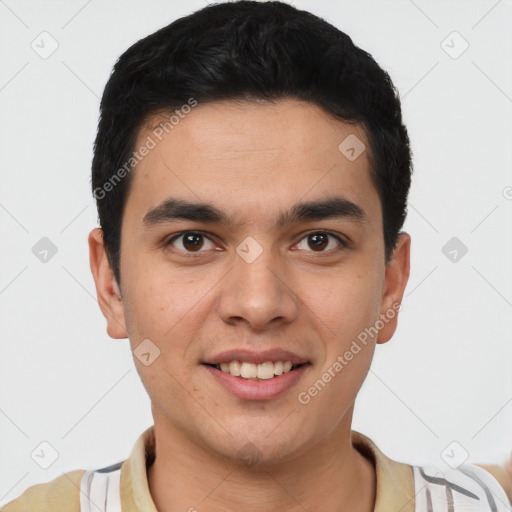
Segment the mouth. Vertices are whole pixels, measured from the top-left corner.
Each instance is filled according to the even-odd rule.
[[[220,363],[202,363],[205,365],[220,371],[233,377],[249,380],[270,380],[287,373],[295,371],[300,368],[312,364],[308,362],[302,363],[293,363],[290,361],[268,361],[261,364],[257,364],[243,361],[234,360]]]
[[[309,367],[313,365],[309,362],[273,361],[267,361],[259,364],[237,360],[232,360],[219,363],[210,362],[201,364],[214,380],[215,385],[219,385],[230,394],[244,401],[268,401],[278,397],[293,389],[308,371]]]

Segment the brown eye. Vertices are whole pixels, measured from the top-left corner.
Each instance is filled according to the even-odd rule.
[[[202,235],[195,233],[188,233],[183,235],[183,240],[182,242],[184,247],[188,250],[194,251],[201,248],[204,243]]]
[[[215,244],[206,236],[199,232],[183,232],[172,237],[166,244],[166,246],[171,247],[177,251],[174,252],[180,252],[186,254],[198,253],[198,255],[202,253],[207,249],[211,249],[215,248]]]
[[[317,233],[319,234],[314,234],[308,235],[308,237],[309,247],[310,247],[315,250],[323,250],[328,244],[328,237],[326,234],[322,233]]]
[[[328,232],[315,231],[308,234],[297,244],[298,248],[309,252],[326,253],[332,253],[330,251],[341,250],[347,247],[347,245],[342,238]]]

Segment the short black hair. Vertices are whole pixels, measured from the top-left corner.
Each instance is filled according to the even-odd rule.
[[[409,139],[402,118],[399,96],[387,72],[378,65],[370,54],[354,45],[350,37],[321,18],[282,2],[240,1],[210,5],[175,21],[138,41],[122,54],[115,64],[101,99],[99,120],[92,165],[92,184],[105,246],[116,281],[120,285],[120,253],[122,217],[131,182],[130,169],[137,163],[134,157],[135,143],[140,130],[155,113],[170,112],[194,101],[200,104],[222,100],[268,100],[296,99],[316,104],[336,119],[351,123],[360,123],[368,137],[373,180],[381,201],[386,260],[391,256],[406,216],[407,197],[411,181],[412,163]]]

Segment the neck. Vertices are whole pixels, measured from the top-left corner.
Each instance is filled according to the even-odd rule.
[[[376,478],[373,463],[360,454],[352,445],[350,437],[350,425],[335,431],[325,439],[295,458],[284,463],[248,467],[221,456],[214,455],[178,430],[169,427],[159,428],[155,421],[155,460],[148,470],[148,480],[150,492],[159,512],[206,510],[213,512],[258,512],[278,510],[284,512],[311,510],[335,510],[341,512],[374,512],[376,489]]]

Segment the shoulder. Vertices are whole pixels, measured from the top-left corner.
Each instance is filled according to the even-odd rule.
[[[474,464],[465,463],[454,470],[450,468],[442,470],[432,464],[417,466],[412,466],[415,490],[415,512],[423,512],[443,510],[470,510],[476,512],[505,512],[510,510],[509,500],[503,488],[490,472]]]
[[[476,465],[482,468],[493,475],[493,476],[505,491],[509,500],[512,504],[512,455],[506,465],[476,463]]]
[[[1,508],[1,512],[27,512],[31,511],[46,512],[80,512],[80,490],[81,480],[85,470],[75,470],[67,473],[64,473],[50,482],[34,485],[25,490],[23,494],[3,507]]]

